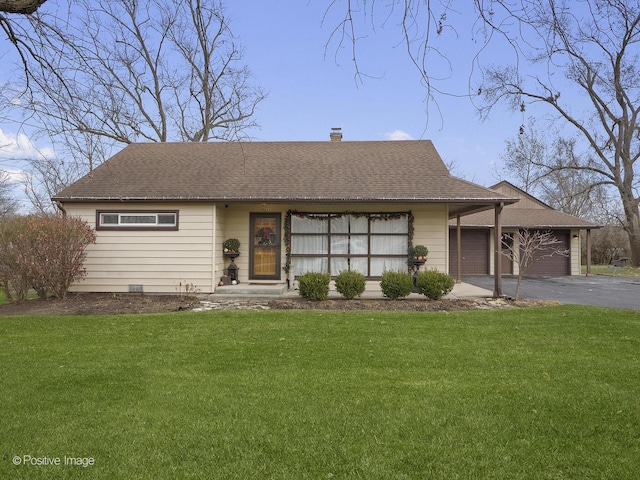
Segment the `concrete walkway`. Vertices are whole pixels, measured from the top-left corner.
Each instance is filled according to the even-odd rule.
[[[271,298],[299,297],[298,291],[293,289],[287,290],[285,285],[247,284],[242,284],[222,287],[218,287],[215,294],[209,297],[221,299],[232,298],[251,297],[264,299]],[[484,288],[467,283],[455,284],[451,293],[445,296],[446,299],[479,298],[489,298],[493,296],[493,292]],[[360,298],[382,298],[383,296],[379,282],[375,281],[367,281],[365,291]],[[336,291],[334,282],[331,282],[329,292],[329,299],[341,298],[341,295]],[[407,298],[425,298],[422,294],[412,293]]]
[[[493,298],[493,290],[490,290],[467,283],[463,283],[455,285],[451,293],[444,298],[456,299],[455,298]]]

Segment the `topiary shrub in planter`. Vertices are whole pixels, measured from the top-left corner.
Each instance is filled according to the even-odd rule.
[[[407,272],[399,271],[385,271],[381,278],[380,285],[384,296],[394,300],[407,296],[412,292],[413,282],[411,275]]]
[[[240,245],[240,241],[235,238],[231,238],[226,240],[223,243],[223,252],[226,253],[238,253],[239,251]]]
[[[330,278],[328,274],[313,272],[309,272],[297,277],[299,288],[299,294],[306,299],[316,301],[326,300],[328,297]]]
[[[335,281],[336,290],[346,299],[350,300],[360,296],[365,290],[366,281],[364,275],[358,272],[346,270],[336,276]]]
[[[424,295],[431,300],[440,300],[445,295],[451,292],[455,283],[454,279],[450,275],[434,270],[429,270],[418,273],[416,281],[416,287],[419,293]]]
[[[423,245],[416,245],[410,248],[410,257],[415,261],[422,261],[422,262],[426,261],[429,251],[427,247]]]

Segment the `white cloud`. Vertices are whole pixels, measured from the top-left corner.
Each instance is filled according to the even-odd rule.
[[[17,134],[8,132],[6,134],[0,127],[0,156],[7,157],[11,157],[15,159],[24,158],[42,157],[51,158],[55,157],[55,153],[52,147],[45,147],[39,148],[30,140],[28,136],[22,133]]]
[[[396,130],[388,134],[387,132],[384,137],[388,140],[413,140],[413,137],[409,134],[400,130]]]
[[[2,174],[6,175],[6,179],[11,183],[17,184],[21,183],[28,178],[28,174],[26,171],[17,169],[4,169],[0,168],[0,175]]]

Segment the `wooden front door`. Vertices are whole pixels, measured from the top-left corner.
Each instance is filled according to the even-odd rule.
[[[281,215],[278,213],[274,214],[252,213],[250,216],[250,244],[249,279],[281,280],[280,258],[281,230]]]

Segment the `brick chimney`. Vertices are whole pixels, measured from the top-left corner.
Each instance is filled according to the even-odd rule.
[[[331,128],[330,137],[331,142],[335,141],[341,141],[342,139],[342,132],[341,127],[335,127]]]

